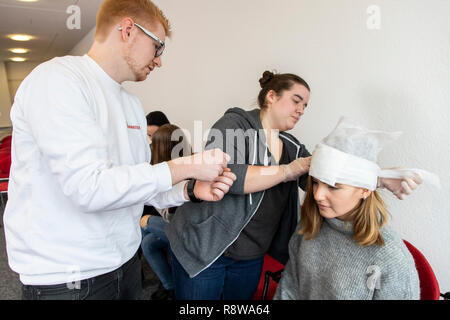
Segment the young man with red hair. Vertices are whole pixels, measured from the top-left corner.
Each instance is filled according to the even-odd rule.
[[[218,201],[228,191],[236,177],[226,168],[229,157],[219,149],[151,166],[145,114],[138,99],[123,89],[121,83],[125,81],[143,81],[156,67],[160,67],[165,38],[170,35],[170,24],[161,11],[150,0],[105,0],[98,14],[94,43],[87,55],[58,57],[39,65],[23,82],[18,90],[11,112],[13,127],[12,160],[9,196],[4,218],[9,266],[21,276],[23,299],[140,299],[141,293],[140,262],[136,253],[142,240],[139,222],[144,204],[160,208],[179,206],[189,200]]]

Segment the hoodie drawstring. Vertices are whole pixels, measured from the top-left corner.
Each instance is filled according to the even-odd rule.
[[[252,163],[252,167],[255,163],[256,161],[256,157],[257,141],[257,135],[255,131],[254,146],[254,153]],[[250,192],[249,197],[249,201],[251,206],[253,202],[252,199],[252,195]]]

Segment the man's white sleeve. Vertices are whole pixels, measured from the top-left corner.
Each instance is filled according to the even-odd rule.
[[[186,200],[184,193],[184,187],[187,181],[183,181],[175,185],[174,185],[172,189],[166,192],[163,192],[159,194],[146,203],[146,205],[154,206],[155,208],[162,209],[170,207],[176,207],[180,206],[190,200]]]

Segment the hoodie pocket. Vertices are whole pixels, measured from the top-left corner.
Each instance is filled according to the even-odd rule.
[[[195,255],[200,259],[208,260],[210,257],[220,253],[219,252],[226,243],[229,236],[227,228],[219,219],[214,216],[210,216],[205,220],[197,224],[191,223],[185,226],[183,233],[183,241],[188,244],[187,248],[195,249]]]

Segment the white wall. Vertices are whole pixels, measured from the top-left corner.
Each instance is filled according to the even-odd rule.
[[[93,42],[95,30],[95,27],[89,31],[77,45],[71,50],[69,54],[72,55],[82,55],[86,54]]]
[[[372,129],[403,131],[404,135],[380,154],[379,163],[383,168],[398,165],[425,169],[440,175],[442,190],[424,185],[405,201],[397,201],[391,194],[383,193],[393,218],[391,224],[399,233],[422,251],[434,269],[443,292],[450,291],[450,169],[450,89],[450,19],[450,0],[314,0],[234,0],[222,1],[196,0],[161,0],[156,2],[172,22],[174,33],[163,56],[163,68],[153,73],[149,79],[141,83],[127,83],[123,85],[140,98],[146,111],[163,110],[172,122],[192,132],[194,120],[203,120],[203,130],[207,129],[231,106],[254,108],[259,89],[258,80],[265,69],[296,73],[305,78],[312,87],[312,99],[304,117],[292,133],[312,151],[317,143],[331,131],[341,114],[353,117]],[[369,29],[376,16],[366,11],[373,4],[381,10],[380,30]],[[86,53],[93,38],[93,32],[76,47],[76,54]]]

